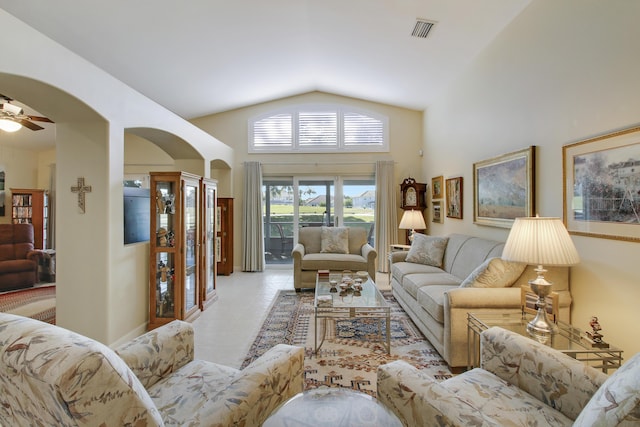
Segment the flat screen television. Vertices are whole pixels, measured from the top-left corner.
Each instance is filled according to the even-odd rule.
[[[146,241],[149,241],[150,227],[150,189],[130,187],[124,187],[124,243],[128,244]]]

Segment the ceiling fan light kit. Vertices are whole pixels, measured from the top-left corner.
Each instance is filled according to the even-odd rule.
[[[19,107],[9,103],[3,103],[1,108],[10,114],[17,115],[22,114],[23,110],[23,109]]]
[[[0,129],[6,132],[15,132],[21,129],[22,127],[23,126],[19,123],[15,121],[10,119],[0,118]]]
[[[26,115],[21,107],[11,104],[12,99],[0,94],[0,101],[0,130],[7,132],[15,132],[21,129],[23,126],[33,131],[44,129],[44,128],[32,122],[36,121],[52,123],[54,122],[45,117]]]

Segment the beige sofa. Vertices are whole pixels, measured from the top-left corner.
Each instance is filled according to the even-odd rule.
[[[481,367],[439,382],[404,361],[398,361],[378,367],[377,398],[397,415],[405,426],[573,426],[579,427],[606,426],[640,426],[640,353],[635,355],[610,377],[582,362],[531,339],[494,326],[481,334]]]
[[[439,241],[443,246],[443,253],[436,254],[435,258],[440,257],[440,266],[428,265],[418,262],[407,262],[407,257],[412,252],[395,252],[391,254],[391,285],[396,299],[452,369],[466,367],[468,361],[467,334],[467,313],[485,313],[495,311],[521,311],[521,287],[536,277],[533,266],[522,266],[523,270],[512,284],[496,283],[494,287],[461,287],[462,283],[473,278],[472,273],[481,266],[486,267],[491,260],[501,256],[504,243],[462,234],[453,234],[447,237],[441,238],[419,235],[415,240]],[[559,319],[569,323],[571,298],[569,290],[569,270],[565,267],[550,267],[545,276],[553,285],[553,290],[559,294]],[[495,282],[503,279],[496,277]],[[437,260],[430,264],[439,264]]]
[[[142,335],[114,351],[95,341],[65,329],[24,317],[0,313],[0,426],[165,426],[260,426],[275,408],[303,389],[303,348],[284,345],[276,345],[242,371],[202,360],[194,360],[194,333],[190,323],[175,321]]]
[[[347,241],[342,249],[328,249],[323,252],[323,232],[336,231],[337,227],[304,227],[299,229],[297,242],[292,251],[294,278],[294,286],[296,290],[304,288],[315,288],[317,270],[328,270],[341,271],[345,270],[360,271],[367,271],[370,277],[375,279],[377,251],[367,243],[367,237],[368,231],[363,228],[355,227],[345,227],[348,231]]]

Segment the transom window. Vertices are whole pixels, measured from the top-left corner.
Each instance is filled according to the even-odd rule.
[[[377,152],[388,151],[388,118],[372,112],[346,106],[317,104],[306,104],[270,112],[249,119],[249,153],[261,152]]]

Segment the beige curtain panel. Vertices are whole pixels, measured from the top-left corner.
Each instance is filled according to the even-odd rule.
[[[244,162],[245,173],[243,199],[242,238],[242,271],[249,272],[256,272],[263,271],[265,266],[264,251],[263,226],[262,199],[262,168],[260,162]]]
[[[375,239],[375,245],[378,255],[377,260],[378,266],[377,271],[385,273],[389,272],[387,260],[391,243],[396,243],[397,237],[397,217],[394,175],[394,161],[377,161],[375,170],[376,188],[376,208],[375,216],[376,220]]]

